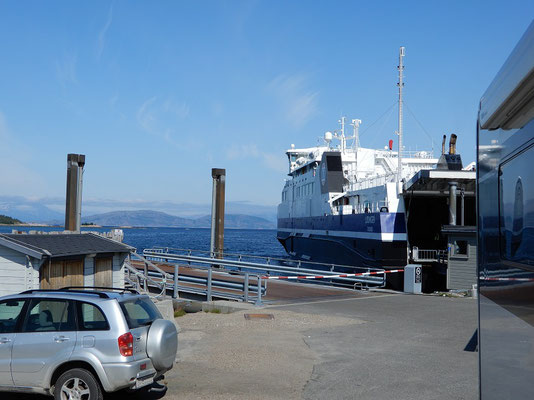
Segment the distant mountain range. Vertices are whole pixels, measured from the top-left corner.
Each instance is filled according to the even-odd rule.
[[[50,221],[64,219],[64,213],[60,213],[49,208],[40,201],[31,200],[21,196],[0,196],[0,214],[12,217],[20,220],[24,222],[43,223]]]
[[[103,226],[124,226],[147,227],[176,227],[199,228],[206,228],[211,226],[211,216],[207,215],[199,218],[186,218],[174,216],[166,213],[148,210],[140,210],[138,211],[119,211],[111,212],[89,216],[82,218],[82,223],[92,223]],[[225,214],[225,228],[232,228],[257,229],[270,229],[275,228],[275,224],[271,221],[260,217],[238,214]]]
[[[99,225],[108,226],[136,226],[209,227],[211,222],[209,214],[211,209],[210,204],[202,204],[163,202],[150,202],[146,201],[134,203],[106,200],[88,200],[83,202],[82,209],[82,222],[92,222]],[[20,196],[0,196],[0,214],[15,218],[27,223],[41,223],[59,225],[64,224],[64,200],[60,198],[49,198],[33,199]],[[225,226],[229,228],[240,228],[263,229],[275,228],[276,222],[276,210],[275,206],[260,205],[249,202],[228,201],[225,206],[226,211]],[[151,208],[152,210],[138,210],[141,208]],[[124,211],[114,211],[118,209]]]

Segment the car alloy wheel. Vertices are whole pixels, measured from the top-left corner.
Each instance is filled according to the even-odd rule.
[[[87,384],[82,379],[78,378],[71,378],[62,385],[61,390],[61,400],[89,400],[90,394],[90,390]]]

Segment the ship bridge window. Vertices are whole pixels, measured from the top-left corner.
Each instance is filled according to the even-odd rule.
[[[339,156],[326,156],[327,165],[328,171],[342,171],[342,166],[341,157]]]

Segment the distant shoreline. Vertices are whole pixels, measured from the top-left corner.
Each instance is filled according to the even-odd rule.
[[[207,230],[212,229],[208,226],[200,227],[171,226],[136,226],[96,225],[82,225],[81,228],[91,228],[114,229],[156,229],[165,228],[174,229],[197,230]],[[62,228],[64,227],[59,225],[37,224],[33,224],[29,223],[27,224],[0,224],[0,226],[4,226],[16,228],[17,227],[24,227],[26,228],[31,227],[40,228],[38,227],[51,228]],[[241,227],[225,227],[224,230],[277,230],[276,225],[271,228],[263,228]]]
[[[4,226],[23,227],[52,227],[53,225],[44,224],[32,223],[19,223],[17,224],[0,224],[0,226]]]

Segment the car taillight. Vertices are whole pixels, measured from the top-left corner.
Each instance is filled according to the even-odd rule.
[[[133,336],[129,331],[128,333],[121,335],[118,339],[118,344],[119,350],[121,355],[126,357],[134,355],[133,354]]]

